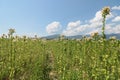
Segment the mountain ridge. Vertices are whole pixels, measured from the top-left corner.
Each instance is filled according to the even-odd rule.
[[[90,35],[77,35],[73,36],[65,36],[65,38],[70,39],[81,39],[83,36],[90,37]],[[42,38],[47,39],[57,39],[62,35],[58,34],[53,34],[55,35],[51,35],[42,37]],[[106,38],[108,39],[113,36],[116,36],[117,39],[120,39],[120,32],[119,34],[115,34],[113,33],[111,34],[106,34]]]

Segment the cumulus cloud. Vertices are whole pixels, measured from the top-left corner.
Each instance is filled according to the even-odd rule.
[[[93,31],[97,31],[98,33],[99,29],[96,28],[100,28],[98,27],[102,26],[102,18],[101,11],[97,11],[99,12],[96,12],[95,17],[89,20],[90,21],[86,24],[82,24],[81,26],[80,21],[80,20],[73,22],[69,22],[67,26],[66,30],[63,31],[63,34],[68,36],[72,36],[82,34],[83,35],[90,34],[92,30],[93,33]]]
[[[120,16],[115,17],[112,21],[112,22],[116,22],[120,21]]]
[[[46,29],[47,33],[52,34],[59,32],[61,28],[61,26],[60,22],[55,22],[57,21],[53,22],[47,25]]]
[[[114,6],[113,8],[112,6],[112,10],[120,10],[120,6]]]
[[[105,33],[107,34],[116,33],[114,34],[120,33],[120,24],[107,24],[106,27]]]
[[[89,21],[91,23],[102,22],[102,18],[103,19],[101,11],[97,11],[94,18]],[[108,14],[106,18],[107,20],[114,17],[114,15],[110,12],[109,16]]]
[[[77,26],[75,26],[71,28],[70,29],[68,25],[67,28],[67,29],[63,31],[63,33],[61,34],[68,36],[72,36],[82,34],[86,29],[86,27],[87,29],[89,25],[88,24],[82,25],[79,24],[78,26],[76,22],[78,21],[75,22],[72,22],[73,23],[75,24],[76,23]],[[70,23],[67,24],[71,24],[71,21]]]
[[[85,35],[90,34],[94,32],[96,32],[101,33],[102,23],[102,19],[103,19],[101,11],[97,11],[95,15],[95,17],[94,17],[87,22],[86,24],[82,24],[80,23],[81,21],[80,20],[73,22],[69,22],[66,28],[63,32],[62,34],[66,35],[67,36],[81,35]],[[115,16],[111,13],[109,14],[111,15],[107,15],[106,20],[109,20]],[[110,29],[106,29],[110,31],[108,32],[111,32]],[[116,31],[115,28],[114,31]]]
[[[98,32],[100,35],[102,31],[101,28],[102,30],[102,21],[103,19],[101,11],[100,10],[96,12],[95,16],[91,19],[88,20],[84,22],[79,20],[75,21],[69,22],[66,27],[62,32],[62,34],[68,36],[81,35],[85,35],[90,34],[94,32]],[[120,16],[115,16],[115,13],[114,15],[111,11],[109,15],[107,15],[106,19],[107,23],[106,21],[105,32],[107,34],[116,33],[120,33],[120,25],[118,23],[114,23],[120,21]],[[59,22],[53,22],[51,23],[46,27],[46,31],[49,33],[55,33],[60,31],[61,30],[61,26]],[[117,10],[118,10],[120,6],[116,6],[112,7],[112,9]],[[82,22],[84,23],[81,23]]]
[[[68,27],[67,25],[67,29],[63,31],[63,34],[67,36],[81,35],[85,35],[90,34],[93,32],[100,32],[101,27],[102,23],[98,22],[100,23],[93,23],[87,24],[79,25],[73,28],[69,29],[68,30],[69,25]],[[75,23],[75,22],[74,21],[74,23]],[[69,24],[69,23],[68,22],[68,24]]]
[[[92,23],[102,21],[102,16],[101,11],[97,11],[99,12],[96,12],[95,17],[88,22]]]
[[[69,22],[67,26],[68,26],[67,29],[67,30],[72,29],[79,26],[80,24],[80,19],[79,21],[73,22]]]

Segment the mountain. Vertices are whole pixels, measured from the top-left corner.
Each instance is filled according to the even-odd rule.
[[[120,34],[107,34],[107,39],[108,39],[112,36],[116,36],[117,39],[120,39]]]
[[[106,34],[106,38],[108,39],[113,36],[116,36],[117,39],[120,39],[120,34]],[[76,35],[74,36],[69,36],[66,38],[73,39],[80,39],[84,36],[82,35]],[[86,37],[90,37],[90,35],[86,35]]]
[[[50,40],[51,39],[58,39],[60,36],[60,34],[53,34],[55,35],[51,35],[43,37],[42,38]],[[82,35],[76,35],[74,36],[65,36],[65,38],[70,39],[80,39],[84,36]],[[117,39],[120,39],[120,34],[108,34],[106,35],[107,39],[108,39],[113,36],[116,36]],[[89,37],[91,35],[86,35],[86,37]]]
[[[53,34],[55,35],[51,35],[42,37],[44,39],[54,39],[59,38],[60,34]]]

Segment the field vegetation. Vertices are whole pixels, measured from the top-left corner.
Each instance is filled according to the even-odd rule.
[[[85,37],[79,40],[70,40],[62,38],[58,40],[46,40],[37,38],[32,39],[25,36],[22,37],[24,38],[17,37],[19,36],[13,37],[11,34],[8,38],[5,34],[0,39],[0,76],[1,80],[116,80],[120,79],[120,40],[118,40],[113,37],[112,38],[107,40],[99,37],[97,33],[96,33],[89,38]]]

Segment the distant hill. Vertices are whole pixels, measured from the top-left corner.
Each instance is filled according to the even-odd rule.
[[[54,39],[59,38],[60,34],[53,34],[55,35],[51,35],[42,37],[42,38],[47,39]]]
[[[56,35],[51,35],[43,37],[41,38],[48,39],[58,39],[60,36],[60,34],[54,34]],[[74,36],[65,36],[65,38],[72,39],[80,39],[84,36],[82,35],[76,35]],[[116,36],[117,39],[120,39],[120,34],[107,34],[106,36],[108,40],[111,36]],[[91,35],[86,35],[88,37]]]
[[[111,37],[112,36],[116,36],[117,39],[120,39],[120,34],[107,34],[107,38]]]

